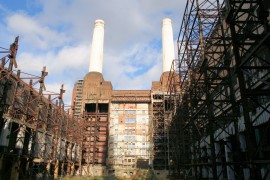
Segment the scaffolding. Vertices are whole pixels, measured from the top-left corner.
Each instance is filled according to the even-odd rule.
[[[9,49],[1,47],[3,55],[1,59],[0,74],[0,130],[1,134],[0,141],[0,162],[1,170],[0,174],[1,178],[5,179],[54,178],[61,176],[71,176],[76,174],[80,174],[82,141],[82,136],[81,125],[77,120],[73,118],[66,112],[63,100],[63,95],[65,91],[62,86],[59,93],[55,93],[47,92],[45,86],[45,78],[48,74],[44,66],[40,77],[16,70],[17,66],[16,59],[19,38],[17,37],[11,45]]]
[[[83,116],[81,120],[83,124],[83,133],[82,166],[82,175],[91,175],[96,174],[92,171],[97,170],[97,168],[102,169],[102,166],[106,166],[106,159],[108,154],[107,149],[108,151],[108,136],[109,130],[108,132],[109,118],[109,103],[99,103],[96,101],[92,103],[85,103],[85,110]],[[96,166],[96,168],[93,167]]]
[[[166,110],[165,100],[168,96],[167,97],[166,93],[160,92],[154,92],[156,93],[152,93],[152,128],[153,158],[153,163],[152,165],[155,170],[168,170],[168,155],[169,151],[167,146],[168,144],[167,129],[168,125],[167,127],[168,121],[167,123],[168,118],[167,109]]]
[[[168,94],[175,107],[171,110],[173,115],[169,132],[171,138],[177,139],[168,145],[179,150],[172,157],[174,164],[174,173],[186,177],[221,179],[269,179],[269,151],[270,144],[268,140],[270,120],[270,63],[269,59],[270,51],[269,11],[270,5],[267,0],[224,0],[188,0],[186,6],[178,38],[178,58],[175,62],[177,67],[170,70]],[[179,77],[179,83],[174,84],[172,78],[176,73]]]

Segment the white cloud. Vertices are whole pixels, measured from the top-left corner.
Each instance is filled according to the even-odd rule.
[[[149,0],[145,1],[137,0],[113,0],[109,1],[101,0],[91,0],[87,1],[83,0],[69,1],[68,3],[65,1],[46,0],[41,2],[44,10],[38,16],[41,21],[56,27],[60,24],[64,24],[70,28],[64,29],[69,33],[81,41],[88,42],[92,34],[92,30],[95,19],[99,19],[100,18],[105,20],[105,44],[106,48],[114,49],[117,48],[124,48],[128,45],[140,42],[145,42],[157,37],[160,38],[161,32],[161,22],[163,18],[168,17],[172,18],[174,22],[180,25],[179,18],[181,10],[185,6],[182,6],[183,2],[172,0]]]
[[[53,83],[46,83],[46,91],[44,91],[44,94],[55,94],[51,96],[52,100],[54,98],[58,99],[58,95],[54,95],[56,94],[60,94],[60,90],[62,85],[63,84],[55,82]],[[70,105],[71,103],[71,99],[69,98],[67,99],[66,97],[71,97],[72,95],[73,86],[72,85],[67,83],[68,84],[64,84],[63,90],[64,88],[65,92],[63,95],[64,99],[64,104],[66,105]]]
[[[56,74],[63,73],[63,71],[69,68],[71,68],[75,70],[81,70],[79,69],[88,65],[89,53],[89,48],[90,47],[81,45],[82,46],[70,47],[64,47],[57,52],[49,51],[46,53],[40,54],[25,52],[20,53],[18,57],[19,68],[23,70],[23,71],[32,72],[36,72],[41,70],[43,66],[47,66],[47,69],[49,73]]]
[[[151,89],[151,81],[158,80],[162,72],[161,67],[161,53],[156,49],[152,47],[152,44],[138,44],[135,45],[127,51],[125,51],[122,53],[116,53],[112,52],[106,54],[105,58],[106,58],[104,66],[104,75],[106,80],[112,81],[114,89]]]
[[[62,83],[64,84],[66,91],[64,98],[66,104],[71,102],[71,97],[73,85],[76,80],[83,78],[88,69],[89,53],[89,47],[81,45],[82,46],[70,47],[64,47],[57,52],[49,52],[41,54],[32,53],[26,52],[20,53],[17,59],[19,67],[23,72],[25,72],[40,76],[43,66],[46,66],[46,71],[48,72],[48,76],[44,78],[47,91],[59,92]]]
[[[42,49],[55,48],[61,46],[68,41],[69,38],[63,33],[60,33],[54,30],[51,30],[48,26],[44,25],[43,25],[36,19],[20,13],[21,14],[16,14],[12,15],[7,18],[7,28],[12,32],[16,34],[18,34],[22,37],[24,41],[32,45],[32,47]]]
[[[168,0],[113,0],[109,1],[101,0],[79,0],[73,1],[37,0],[32,8],[39,7],[30,13],[26,10],[17,12],[6,13],[5,21],[0,21],[0,27],[6,26],[8,32],[4,32],[8,38],[13,39],[15,38],[10,38],[10,34],[20,35],[19,49],[17,59],[19,67],[22,71],[33,73],[39,75],[43,66],[47,66],[47,70],[50,74],[45,80],[48,91],[57,87],[58,91],[63,82],[70,90],[77,79],[82,79],[88,70],[89,60],[89,47],[91,41],[95,19],[105,19],[105,40],[103,72],[105,80],[112,82],[114,89],[150,89],[152,80],[158,80],[162,72],[161,51],[161,23],[163,18],[168,17],[172,19],[175,37],[176,38],[180,24],[181,11],[184,7],[182,1]],[[71,93],[67,93],[65,102],[71,101]]]

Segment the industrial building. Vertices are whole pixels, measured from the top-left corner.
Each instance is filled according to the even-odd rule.
[[[45,66],[39,76],[34,75],[14,69],[17,67],[16,58],[19,38],[17,37],[9,48],[2,48],[1,54],[0,77],[0,129],[1,133],[0,140],[0,179],[31,179],[35,178],[44,179],[50,179],[54,177],[64,176],[76,174],[81,165],[81,157],[82,127],[80,123],[65,111],[63,100],[63,95],[65,91],[62,86],[58,93],[47,93],[44,82],[47,74]]]
[[[216,1],[206,0],[188,0],[186,5],[178,38],[178,57],[171,69],[169,77],[169,89],[171,109],[171,116],[168,136],[170,149],[177,153],[171,154],[172,163],[170,168],[175,173],[187,178],[204,179],[270,179],[269,168],[270,164],[269,151],[270,144],[269,140],[270,106],[270,61],[269,57],[270,53],[270,28],[270,4],[268,0],[237,1],[233,0]],[[180,81],[175,81],[175,76],[179,77]]]
[[[3,49],[0,70],[0,125],[1,129],[0,150],[0,177],[7,179],[40,178],[47,179],[73,175],[90,176],[106,176],[112,174],[116,176],[130,176],[135,174],[138,169],[147,169],[152,171],[157,178],[214,179],[270,179],[270,144],[269,137],[270,128],[270,4],[268,0],[187,0],[181,26],[177,40],[177,59],[174,55],[174,46],[171,19],[165,18],[162,23],[162,53],[163,69],[159,81],[153,82],[150,90],[114,90],[111,82],[104,79],[102,73],[104,34],[104,20],[95,20],[90,61],[88,73],[74,84],[72,100],[72,109],[66,112],[63,106],[63,86],[57,94],[46,94],[44,88],[44,80],[47,75],[45,67],[40,76],[35,76],[16,70],[16,56],[18,45],[18,37],[9,48]]]
[[[75,83],[73,93],[73,112],[75,117],[84,119],[82,123],[84,127],[83,131],[82,162],[82,175],[106,175],[113,173],[117,176],[125,176],[134,175],[139,167],[147,169],[152,165],[156,170],[167,171],[168,163],[166,132],[164,130],[163,110],[165,106],[163,102],[164,96],[168,97],[166,88],[168,77],[172,62],[175,57],[174,52],[173,33],[171,20],[167,18],[163,20],[162,27],[163,68],[163,73],[159,82],[153,82],[151,90],[113,90],[111,82],[104,80],[102,73],[104,33],[104,20],[96,20],[93,33],[92,46],[89,69],[89,73],[85,76],[83,80],[79,80]]]
[[[111,82],[104,80],[102,73],[104,26],[104,20],[96,20],[94,29],[89,69],[89,73],[75,83],[72,96],[72,108],[67,111],[63,101],[63,95],[65,91],[62,86],[59,93],[47,92],[44,84],[45,78],[48,74],[45,66],[40,76],[36,76],[17,70],[16,56],[19,38],[17,37],[9,49],[3,48],[1,61],[1,84],[0,88],[1,106],[1,175],[4,179],[33,178],[47,179],[73,175],[94,176],[104,176],[112,173],[118,176],[133,176],[138,168],[148,169],[154,166],[157,170],[166,171],[168,166],[166,137],[164,129],[164,122],[162,112],[164,107],[163,98],[168,95],[165,91],[171,63],[174,58],[174,51],[172,25],[170,19],[164,19],[162,28],[163,40],[163,72],[160,82],[153,82],[151,90],[113,90]]]

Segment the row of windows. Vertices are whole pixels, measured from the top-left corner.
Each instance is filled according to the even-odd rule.
[[[136,119],[134,118],[126,118],[125,121],[125,123],[135,123],[136,121]]]
[[[124,113],[127,114],[136,114],[136,111],[139,115],[141,113],[142,114],[146,114],[146,110],[124,110]],[[118,114],[122,111],[120,110],[115,110],[115,113]]]
[[[125,136],[124,139],[126,141],[135,141],[136,137],[135,139],[135,136]]]
[[[136,137],[136,136],[124,136],[124,141],[128,141],[132,142],[136,141],[136,138]],[[114,136],[114,141],[118,141],[118,136]],[[146,141],[146,137],[141,137],[141,138],[141,141]],[[140,139],[140,138],[140,137],[137,137],[138,138],[137,140],[140,140]]]
[[[112,154],[115,155],[125,155],[123,154],[132,155],[147,155],[147,151],[142,149],[143,150],[138,151],[130,149],[131,150],[122,150],[121,153],[118,149],[118,151],[113,151]]]
[[[116,148],[135,148],[138,147],[136,148],[140,147],[145,148],[141,146],[145,146],[146,144],[146,142],[137,143],[131,142],[133,143],[129,142],[129,143],[125,143],[123,147],[123,145],[118,146],[120,145],[118,143],[114,143],[113,147]]]
[[[135,159],[124,159],[124,162],[135,162]]]
[[[125,110],[125,114],[136,114],[136,110]]]
[[[145,118],[140,118],[142,119],[138,118],[137,119],[135,118],[125,118],[125,123],[131,123],[144,124],[148,123],[148,120]],[[119,119],[114,119],[113,122],[114,120],[114,124],[118,124],[119,123]]]
[[[122,132],[126,134],[135,133],[136,131],[135,127],[125,127],[124,131]],[[141,129],[142,134],[143,133],[146,133],[146,129]],[[117,134],[119,132],[118,129],[115,129],[115,133]]]

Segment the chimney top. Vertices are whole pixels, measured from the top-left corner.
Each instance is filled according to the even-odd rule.
[[[170,18],[164,18],[162,22],[162,24],[170,23],[171,25],[172,21]]]
[[[171,66],[174,59],[175,59],[174,50],[173,33],[172,24],[172,20],[168,18],[164,18],[162,21],[162,50],[163,68],[163,72],[168,72],[171,70]]]
[[[89,72],[97,72],[102,73],[103,55],[104,36],[104,21],[100,19],[98,19],[95,21],[94,28],[92,42],[91,52],[90,57]]]
[[[95,21],[95,26],[98,25],[104,26],[104,21],[102,19],[98,19],[96,20]]]

